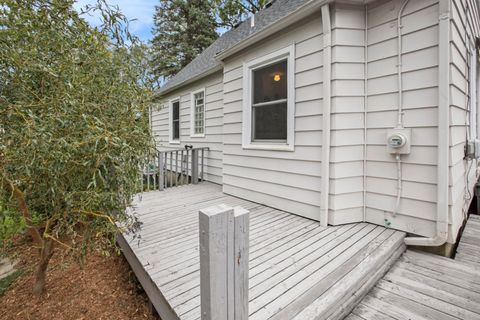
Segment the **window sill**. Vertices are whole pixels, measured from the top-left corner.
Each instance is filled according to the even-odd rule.
[[[171,144],[180,144],[180,141],[178,140],[174,140],[169,142]]]
[[[293,145],[281,144],[244,144],[242,147],[243,149],[271,151],[277,151],[292,152],[294,151],[294,147]]]
[[[191,134],[190,137],[193,138],[203,138],[207,135],[203,134]]]

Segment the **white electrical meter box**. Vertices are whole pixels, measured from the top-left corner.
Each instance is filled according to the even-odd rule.
[[[468,140],[466,145],[465,152],[465,157],[468,159],[479,159],[480,157],[480,140],[478,139],[471,139],[473,140]]]
[[[387,152],[391,154],[410,154],[411,136],[411,129],[401,128],[396,128],[394,129],[389,129],[387,132]]]

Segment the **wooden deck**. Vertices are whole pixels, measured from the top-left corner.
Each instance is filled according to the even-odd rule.
[[[136,201],[136,215],[143,224],[142,230],[135,235],[126,235],[118,240],[129,262],[163,320],[178,319],[200,319],[198,210],[217,204],[241,206],[250,211],[249,310],[249,318],[261,320],[272,319],[311,319],[329,317],[339,320],[349,313],[356,304],[384,274],[404,250],[403,240],[404,233],[365,223],[350,224],[336,227],[321,227],[317,222],[221,193],[221,186],[209,183],[202,183],[143,194],[141,201]]]
[[[458,246],[456,255],[454,260],[467,264],[480,267],[480,216],[471,214],[462,235],[460,242]]]
[[[448,320],[467,319],[471,320],[480,319],[480,221],[479,216],[471,215],[462,236],[455,260],[427,253],[408,250],[387,274],[353,311],[347,320],[402,319],[415,319]]]

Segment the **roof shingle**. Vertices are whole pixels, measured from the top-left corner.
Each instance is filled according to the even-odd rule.
[[[221,62],[216,59],[217,54],[230,48],[256,33],[262,30],[300,7],[310,0],[276,0],[271,6],[256,13],[254,19],[254,26],[251,28],[251,17],[243,22],[236,28],[229,30],[220,37],[186,66],[168,81],[165,85],[160,88],[158,94],[161,94],[174,88],[179,86],[193,77],[199,76],[207,72],[220,66]]]

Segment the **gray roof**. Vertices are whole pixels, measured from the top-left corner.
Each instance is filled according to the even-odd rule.
[[[215,58],[215,55],[230,48],[256,33],[260,31],[299,8],[310,0],[276,0],[271,6],[256,13],[254,19],[254,27],[251,27],[250,18],[243,22],[236,28],[230,30],[225,33],[174,76],[157,92],[161,94],[182,84],[190,79],[201,75],[220,67],[221,63]]]

